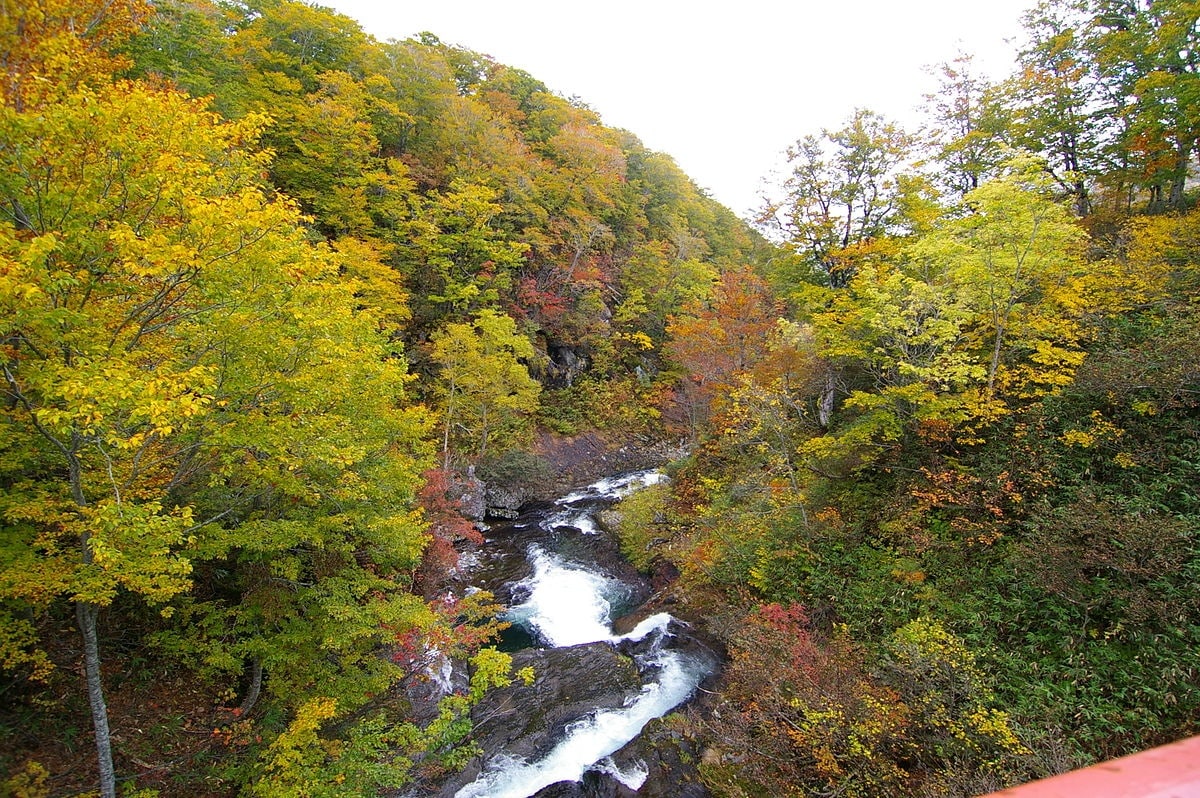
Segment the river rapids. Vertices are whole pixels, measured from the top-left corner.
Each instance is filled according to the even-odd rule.
[[[616,543],[597,523],[597,515],[634,491],[665,479],[659,471],[643,471],[605,479],[524,513],[518,520],[489,528],[486,543],[463,568],[473,589],[489,589],[507,606],[503,617],[512,624],[503,646],[514,655],[514,668],[531,662],[538,677],[533,687],[507,695],[508,709],[482,710],[477,724],[485,754],[438,795],[451,798],[529,798],[556,784],[554,795],[583,795],[589,793],[564,791],[573,782],[616,780],[627,793],[641,791],[649,771],[645,761],[614,760],[614,755],[638,736],[646,724],[685,702],[716,667],[716,656],[690,636],[686,625],[664,612],[649,614],[637,611],[649,594],[648,586],[616,553]],[[642,618],[623,635],[613,629],[619,617]]]

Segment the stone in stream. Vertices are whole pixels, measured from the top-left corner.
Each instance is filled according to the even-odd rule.
[[[488,753],[502,752],[531,761],[539,758],[560,741],[563,727],[595,712],[599,708],[622,707],[627,697],[641,691],[642,680],[633,661],[605,641],[557,649],[528,649],[513,654],[513,671],[529,666],[534,669],[536,681],[528,687],[520,683],[490,692],[471,713],[475,728],[473,739]],[[479,757],[435,793],[440,798],[451,798],[458,790],[478,777],[484,762]]]
[[[486,503],[485,498],[486,484],[476,475],[474,466],[470,466],[465,473],[457,472],[451,472],[446,496],[456,505],[459,512],[463,517],[471,521],[479,522],[484,520],[486,513]]]

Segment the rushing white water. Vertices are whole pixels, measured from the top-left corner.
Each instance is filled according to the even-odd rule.
[[[525,626],[538,635],[548,646],[559,647],[611,639],[610,619],[611,599],[615,598],[625,589],[619,581],[572,564],[534,545],[530,551],[530,560],[534,567],[533,575],[519,583],[516,588],[529,590],[529,594],[524,602],[513,607],[504,614],[504,619]]]
[[[542,527],[548,531],[558,528],[569,527],[577,529],[584,534],[591,535],[597,534],[599,530],[590,512],[567,508],[552,515],[542,522]]]
[[[531,762],[501,754],[490,759],[479,779],[457,791],[455,798],[526,798],[559,781],[580,781],[589,770],[603,772],[636,792],[645,783],[649,771],[642,763],[620,768],[610,756],[634,739],[651,719],[660,717],[687,699],[712,667],[710,662],[668,649],[672,616],[663,612],[647,617],[625,635],[615,635],[611,628],[612,605],[628,596],[629,586],[534,544],[527,551],[534,573],[514,586],[514,595],[526,594],[524,600],[504,613],[505,619],[526,627],[546,645],[560,647],[601,641],[611,643],[648,641],[649,653],[637,656],[641,669],[653,675],[639,693],[627,699],[624,707],[601,708],[566,728],[560,741],[544,758]],[[585,503],[617,499],[667,478],[658,471],[646,471],[603,480],[559,499],[557,511],[540,523],[548,531],[569,526],[589,535],[598,532],[591,514],[595,505],[577,506]]]
[[[541,524],[547,531],[563,527],[572,527],[588,535],[598,534],[599,530],[590,509],[572,506],[582,502],[601,500],[611,500],[623,498],[641,489],[667,480],[666,475],[656,470],[648,470],[602,479],[579,490],[571,492],[555,502],[561,509],[546,518]]]
[[[682,655],[667,650],[659,654],[653,664],[660,666],[659,679],[645,686],[633,702],[624,708],[599,711],[567,728],[565,738],[543,758],[532,763],[505,757],[493,763],[477,780],[458,791],[454,798],[527,798],[547,786],[562,781],[579,781],[587,771],[634,739],[648,721],[661,716],[688,698],[707,670],[702,664],[686,662]],[[627,776],[634,782],[635,773]],[[646,778],[642,775],[638,787]]]
[[[635,791],[639,790],[644,784],[649,775],[649,770],[644,762],[638,762],[630,765],[626,770],[622,770],[611,757],[606,757],[596,764],[593,769],[610,776],[628,788]]]
[[[623,498],[640,489],[666,481],[668,476],[657,470],[648,470],[602,479],[584,488],[570,493],[558,500],[558,504],[570,504],[584,500],[601,498],[606,499]]]

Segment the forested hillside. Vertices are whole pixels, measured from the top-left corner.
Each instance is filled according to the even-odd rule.
[[[869,110],[798,140],[786,156],[788,177],[753,228],[701,192],[671,160],[530,75],[429,35],[381,44],[344,15],[298,2],[34,0],[0,6],[0,712],[0,795],[372,795],[456,770],[474,754],[469,710],[491,688],[529,677],[488,645],[499,626],[490,596],[446,594],[459,550],[481,543],[459,500],[467,471],[518,485],[546,478],[535,441],[584,433],[612,441],[687,440],[692,454],[669,467],[672,478],[625,500],[620,530],[626,556],[729,653],[717,696],[665,722],[713,795],[966,796],[1198,732],[1200,717],[1200,426],[1200,213],[1194,210],[1200,116],[1200,9],[1186,1],[1049,0],[1028,15],[1019,72],[997,83],[979,77],[967,57],[943,66],[924,129],[909,131]],[[472,661],[470,686],[429,707],[414,698],[443,657]]]
[[[692,717],[690,730],[708,746],[701,772],[719,795],[971,795],[1196,733],[1200,722],[1198,441],[1200,216],[1195,209],[1196,144],[1200,128],[1198,7],[1183,2],[1115,3],[1047,2],[1028,15],[1018,74],[994,84],[973,73],[969,57],[941,67],[941,91],[927,100],[928,126],[917,136],[864,109],[842,127],[801,138],[788,154],[789,178],[761,220],[791,252],[772,261],[765,277],[784,310],[754,317],[717,303],[708,315],[673,322],[670,352],[704,390],[709,423],[691,458],[678,467],[673,488],[636,497],[638,517],[655,523],[626,529],[626,549],[645,564],[666,557],[681,571],[685,596],[728,642],[731,658],[718,711]],[[757,323],[753,334],[720,339],[717,325],[731,333]]]
[[[667,156],[646,150],[632,134],[605,127],[586,106],[551,93],[537,78],[433,38],[380,44],[344,16],[300,3],[72,2],[5,4],[0,35],[5,78],[0,109],[0,268],[3,310],[3,423],[0,427],[0,662],[4,662],[2,754],[9,794],[40,795],[148,784],[167,794],[362,795],[448,768],[470,755],[466,710],[491,684],[508,682],[507,656],[480,647],[496,627],[486,596],[442,600],[438,586],[456,562],[453,547],[478,536],[447,495],[447,470],[485,463],[524,443],[546,395],[546,421],[566,429],[585,417],[625,428],[654,423],[667,321],[685,305],[709,300],[726,269],[746,263],[763,239],[697,189]],[[475,656],[470,693],[446,698],[435,717],[412,717],[402,696],[445,656]]]

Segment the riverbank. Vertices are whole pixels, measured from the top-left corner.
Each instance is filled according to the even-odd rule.
[[[677,796],[681,783],[697,788],[696,752],[684,750],[672,722],[654,720],[686,700],[718,670],[720,657],[687,624],[646,606],[647,599],[657,602],[649,581],[622,558],[613,532],[598,525],[595,516],[641,486],[662,478],[652,471],[641,475],[627,474],[563,493],[554,503],[532,503],[518,518],[490,525],[485,544],[469,556],[461,587],[488,589],[508,607],[505,616],[517,634],[505,636],[504,646],[513,654],[515,667],[532,666],[537,681],[494,691],[471,713],[482,755],[446,783],[422,785],[422,794],[465,795]],[[584,469],[601,462],[631,463],[644,454],[598,449],[594,441],[572,442],[557,453],[584,446],[597,455],[586,459]],[[652,732],[643,740],[637,738],[648,723]]]
[[[641,436],[633,438],[608,436],[602,432],[591,431],[572,436],[566,436],[544,430],[538,433],[529,453],[545,462],[553,476],[552,481],[542,487],[549,495],[542,497],[548,500],[573,488],[613,474],[661,467],[688,454],[687,441]]]

